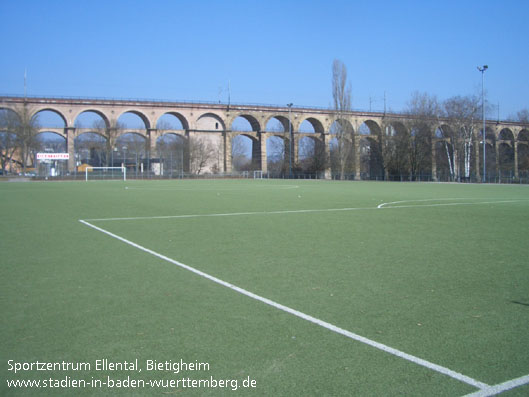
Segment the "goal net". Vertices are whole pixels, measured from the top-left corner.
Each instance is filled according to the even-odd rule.
[[[263,179],[263,172],[260,170],[255,170],[253,175],[254,179]]]
[[[85,181],[94,180],[121,180],[126,181],[126,167],[87,167],[85,170]]]

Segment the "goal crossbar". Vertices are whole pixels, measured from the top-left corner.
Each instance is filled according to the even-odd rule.
[[[116,173],[116,176],[120,175],[120,180],[121,178],[120,174],[121,175],[123,176],[123,180],[126,181],[126,168],[124,167],[94,167],[90,166],[85,168],[85,181],[89,181],[89,174],[95,173],[95,174],[99,176],[108,177],[108,176],[113,177],[115,171],[119,170],[119,173]],[[102,171],[104,172],[99,172]]]

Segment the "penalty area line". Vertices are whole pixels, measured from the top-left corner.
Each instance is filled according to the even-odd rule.
[[[314,213],[348,211],[369,210],[374,210],[377,208],[371,207],[360,207],[354,208],[341,208],[319,209],[284,210],[270,211],[244,212],[221,213],[205,214],[195,214],[173,215],[158,216],[136,217],[108,218],[104,218],[86,219],[85,221],[90,222],[95,221],[99,222],[106,221],[125,221],[142,220],[165,219],[180,219],[191,218],[214,217],[246,216],[263,215],[291,214]]]
[[[475,202],[470,203],[466,202],[442,203],[415,205],[398,205],[392,206],[391,204],[422,201],[420,202],[442,200],[444,199],[430,199],[426,200],[410,200],[384,203],[380,204],[376,207],[356,207],[334,208],[312,209],[286,210],[244,212],[197,214],[169,215],[137,217],[92,218],[84,220],[88,222],[123,221],[150,220],[159,219],[181,219],[192,218],[215,217],[246,216],[267,215],[290,214],[317,213],[348,212],[357,211],[370,211],[379,209],[383,209],[387,210],[391,209],[410,208],[432,207],[445,206],[470,205],[508,203],[525,202],[529,200],[509,200],[497,201]]]
[[[445,367],[433,363],[362,336],[336,326],[332,324],[266,298],[256,294],[225,281],[168,257],[131,241],[109,231],[94,225],[84,220],[78,220],[83,224],[133,247],[179,267],[227,288],[253,299],[300,318],[356,341],[360,342],[416,364],[445,375],[457,380],[463,382],[479,389],[484,389],[489,388],[489,385]]]

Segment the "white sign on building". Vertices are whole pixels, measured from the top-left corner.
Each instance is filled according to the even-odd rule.
[[[69,158],[69,154],[67,153],[37,153],[37,160],[68,160]]]

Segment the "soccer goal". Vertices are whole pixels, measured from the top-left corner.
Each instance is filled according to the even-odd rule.
[[[126,167],[92,167],[90,166],[85,169],[85,181],[94,180],[121,180],[126,181]]]
[[[255,170],[253,173],[254,180],[255,179],[263,179],[263,172],[260,170]]]

